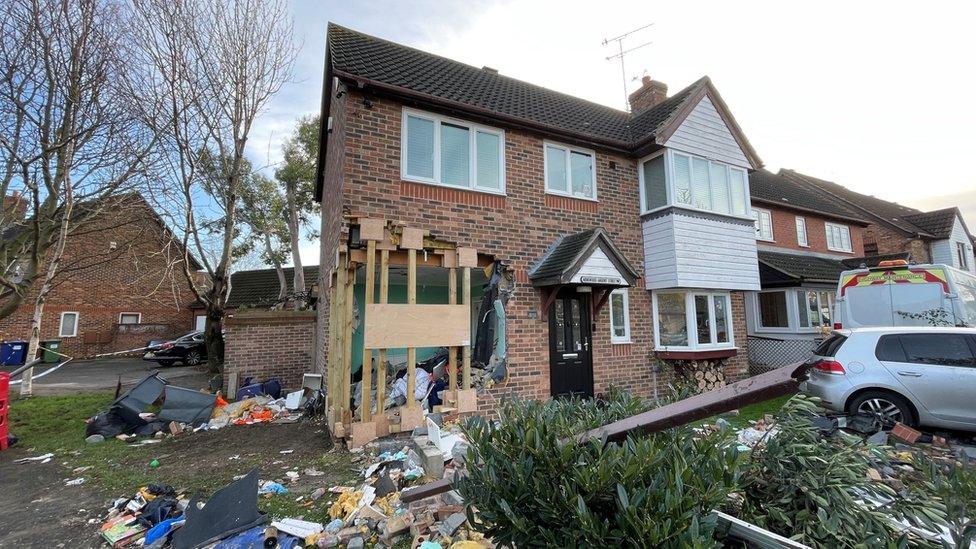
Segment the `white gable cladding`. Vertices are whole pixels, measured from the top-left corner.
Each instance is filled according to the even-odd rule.
[[[743,290],[760,290],[760,285],[754,226],[751,222],[700,214],[676,209],[666,214],[647,219],[643,223],[646,289],[689,288]]]
[[[700,156],[735,166],[749,168],[750,164],[727,126],[711,101],[706,94],[672,135],[665,144],[666,147]]]
[[[958,268],[962,268],[959,262],[957,251],[957,243],[962,243],[967,246],[967,265],[966,269],[970,272],[976,272],[976,267],[973,255],[973,249],[972,244],[962,224],[957,216],[954,221],[953,227],[949,239],[935,241],[931,243],[932,262],[950,265]]]
[[[577,273],[572,277],[571,282],[576,283],[583,283],[594,282],[595,279],[616,279],[617,283],[608,281],[598,283],[616,283],[625,284],[626,280],[622,274],[616,268],[602,248],[596,247],[589,257],[583,264]]]

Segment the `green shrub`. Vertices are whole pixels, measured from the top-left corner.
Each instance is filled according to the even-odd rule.
[[[817,547],[882,546],[904,542],[924,543],[903,532],[904,528],[891,521],[892,516],[923,528],[935,529],[934,523],[944,523],[945,507],[930,491],[912,487],[897,492],[882,481],[872,480],[868,475],[868,469],[882,467],[888,463],[885,451],[878,447],[867,447],[861,438],[841,433],[825,438],[811,420],[819,410],[816,399],[798,395],[786,403],[777,417],[778,432],[755,448],[745,463],[742,479],[745,499],[739,517],[789,538]],[[862,504],[863,498],[886,502],[882,507]]]
[[[914,457],[914,465],[921,473],[918,481],[921,489],[930,491],[942,500],[946,508],[947,525],[953,544],[943,544],[947,547],[969,548],[976,539],[976,468],[971,464],[962,464],[958,462],[936,461],[918,451]]]
[[[469,521],[499,545],[525,547],[549,546],[634,547],[714,547],[714,521],[709,512],[721,505],[735,488],[740,457],[727,433],[697,434],[689,426],[616,444],[606,444],[596,441],[581,445],[560,443],[565,437],[644,411],[639,400],[614,390],[606,401],[556,400],[546,402],[511,400],[503,404],[498,425],[475,417],[464,426],[471,445],[468,457],[468,474],[457,487],[468,503]]]

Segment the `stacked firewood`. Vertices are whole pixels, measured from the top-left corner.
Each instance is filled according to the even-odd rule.
[[[689,361],[682,365],[683,373],[694,388],[699,392],[705,392],[725,387],[726,383],[726,378],[721,361]]]

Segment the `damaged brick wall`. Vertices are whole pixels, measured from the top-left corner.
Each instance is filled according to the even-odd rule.
[[[60,270],[47,299],[41,325],[41,339],[61,339],[63,352],[72,356],[86,356],[144,346],[149,339],[178,336],[193,328],[193,314],[188,306],[196,299],[183,277],[179,251],[148,204],[139,195],[128,195],[118,204],[108,208],[90,222],[74,230],[67,243]],[[0,339],[28,339],[35,300],[40,283],[36,283],[24,302],[12,315],[0,320]],[[124,313],[141,313],[141,323],[165,326],[163,331],[119,333],[119,314]],[[63,338],[59,336],[61,312],[79,313],[77,336]]]
[[[316,311],[276,311],[256,310],[236,313],[225,321],[225,348],[224,381],[228,380],[230,374],[237,373],[240,384],[247,376],[254,376],[258,381],[274,377],[279,379],[286,388],[300,387],[303,374],[311,372],[313,367],[313,355],[316,343]]]
[[[621,154],[596,151],[598,202],[551,196],[544,192],[543,135],[507,129],[505,134],[506,196],[500,196],[401,181],[400,172],[401,104],[390,99],[370,97],[371,108],[365,107],[361,93],[353,90],[343,97],[346,146],[341,170],[330,175],[323,201],[329,211],[339,209],[332,197],[343,196],[343,205],[355,214],[401,221],[412,227],[428,229],[443,239],[474,248],[506,263],[514,272],[518,288],[507,306],[509,381],[481,399],[478,407],[488,410],[501,395],[514,391],[527,398],[550,398],[548,322],[539,312],[539,292],[528,284],[527,272],[558,237],[599,226],[607,230],[624,256],[643,275],[643,242],[639,215],[637,170],[635,161]],[[629,291],[629,313],[632,343],[617,346],[610,343],[609,309],[605,307],[593,321],[594,391],[603,393],[612,383],[642,396],[653,396],[651,299],[642,278]],[[733,291],[733,315],[739,355],[730,361],[734,371],[747,372],[745,324],[742,293]],[[323,240],[322,260],[334,258],[336,241]],[[327,307],[320,307],[320,325],[326,330]],[[657,376],[658,390],[663,390],[668,381],[667,376]],[[328,145],[331,153],[335,130]]]

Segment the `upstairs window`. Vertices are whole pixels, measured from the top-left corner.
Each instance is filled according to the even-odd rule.
[[[756,238],[759,240],[770,241],[774,240],[771,211],[759,209],[753,209],[755,219],[756,231]]]
[[[969,262],[968,258],[969,254],[968,248],[965,243],[957,242],[956,244],[956,248],[958,264],[959,268],[966,270],[970,269],[969,268]]]
[[[669,204],[688,206],[694,208],[724,214],[743,216],[747,215],[749,208],[746,170],[688,154],[668,150],[661,154],[644,160],[639,171],[641,190],[642,211],[647,212]],[[667,193],[669,189],[671,193],[669,202]]]
[[[806,227],[805,218],[799,216],[795,218],[796,231],[797,235],[797,243],[799,246],[806,247],[808,246],[807,230]]]
[[[141,320],[141,313],[120,313],[119,320],[119,324],[140,324]]]
[[[845,225],[830,223],[825,224],[826,230],[827,248],[832,251],[847,252],[852,252],[852,248],[849,227]]]
[[[404,108],[402,131],[402,175],[404,179],[458,188],[503,194],[505,189],[504,174],[504,133],[499,130]]]
[[[544,147],[545,190],[549,193],[591,200],[596,200],[595,152],[547,142]]]

